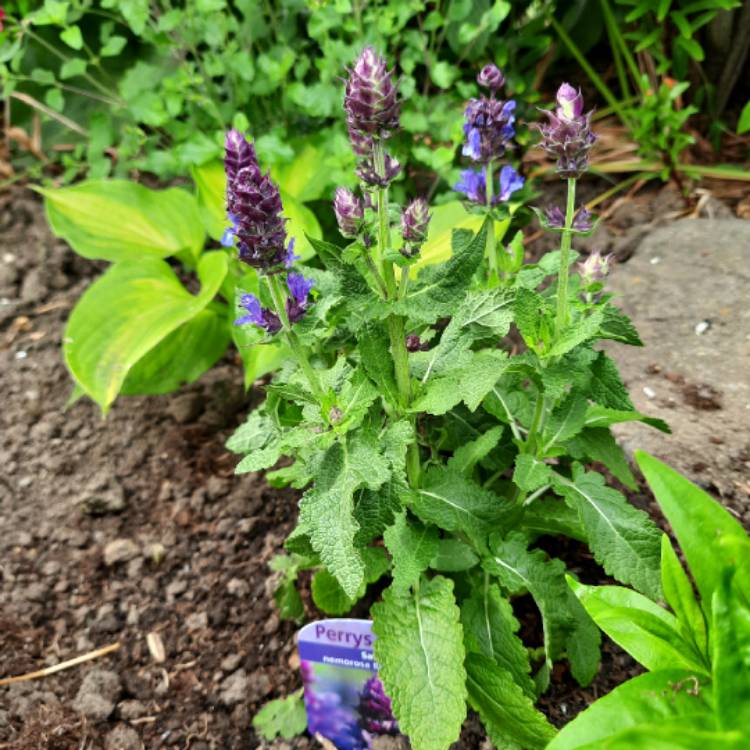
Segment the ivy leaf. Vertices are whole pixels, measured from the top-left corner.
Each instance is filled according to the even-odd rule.
[[[505,429],[502,425],[498,425],[483,433],[475,440],[464,444],[459,447],[448,461],[447,465],[449,469],[470,476],[475,466],[492,451],[496,448]]]
[[[546,484],[549,484],[552,472],[550,466],[534,456],[527,454],[518,454],[516,457],[513,481],[519,488],[525,492],[533,492]]]
[[[407,734],[414,750],[445,750],[458,738],[466,713],[466,673],[464,667],[463,633],[459,620],[459,611],[454,599],[452,581],[440,576],[421,582],[418,590],[412,595],[398,594],[391,588],[385,590],[382,602],[373,605],[373,630],[377,638],[374,649],[384,687],[391,699],[394,713],[403,732]]]
[[[253,719],[253,728],[265,739],[270,741],[279,736],[285,739],[290,739],[304,732],[307,727],[307,714],[299,692],[285,698],[271,701],[265,704]]]
[[[656,600],[661,594],[659,575],[661,533],[646,513],[631,506],[622,494],[606,485],[603,477],[595,472],[586,472],[578,465],[572,480],[555,473],[553,479],[554,491],[563,496],[572,507],[576,508],[587,533],[589,544],[597,562],[603,566],[606,572],[621,581],[629,584]]]
[[[542,750],[557,732],[541,712],[534,708],[533,700],[517,685],[511,674],[500,666],[477,654],[469,654],[466,661],[468,694],[471,707],[478,712],[492,742],[499,748],[527,748],[531,750]]]
[[[603,308],[603,319],[596,338],[615,340],[633,346],[643,346],[643,343],[635,327],[627,316],[618,308],[610,303],[606,303]]]
[[[419,274],[406,297],[394,305],[394,313],[406,316],[415,323],[430,324],[442,317],[452,314],[458,300],[462,298],[483,258],[486,244],[487,225],[486,221],[476,235],[467,230],[455,230],[452,239],[452,256],[447,262],[426,267]]]
[[[515,619],[510,602],[503,597],[498,586],[485,581],[481,588],[477,587],[469,598],[461,604],[461,619],[464,630],[467,652],[480,654],[493,661],[511,675],[516,684],[531,698],[535,698],[535,685],[529,674],[530,668],[528,652],[517,634],[521,624]]]
[[[426,526],[418,522],[410,522],[406,516],[407,512],[403,511],[396,516],[394,524],[385,530],[383,537],[386,546],[393,559],[393,580],[392,587],[395,593],[406,593],[410,587],[419,580],[421,573],[428,568],[431,561],[437,552],[438,534],[437,529],[433,526]]]
[[[465,533],[475,540],[483,541],[489,531],[506,525],[513,510],[509,502],[502,499],[454,470],[444,467],[434,467],[427,472],[423,481],[423,486],[410,494],[412,510],[425,522],[434,524],[447,531]]]
[[[591,369],[592,376],[590,387],[591,399],[606,407],[621,410],[634,410],[634,406],[622,381],[616,363],[603,352],[600,352],[597,358],[593,363]]]

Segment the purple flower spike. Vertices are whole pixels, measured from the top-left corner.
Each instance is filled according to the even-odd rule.
[[[490,63],[484,66],[477,77],[477,81],[479,85],[487,88],[494,92],[502,88],[505,82],[504,76],[500,69],[495,65]]]
[[[365,47],[349,74],[346,84],[344,107],[350,131],[376,138],[388,138],[392,132],[398,128],[400,107],[396,89],[384,58],[378,55],[372,47]]]
[[[590,124],[592,112],[583,115],[583,99],[581,93],[565,82],[560,87],[557,94],[557,106],[555,111],[544,110],[549,122],[537,126],[543,138],[541,146],[549,155],[557,158],[557,171],[563,178],[579,178],[588,167],[588,155],[596,140]]]
[[[262,307],[260,302],[256,296],[252,294],[243,294],[240,300],[240,306],[246,310],[247,314],[235,320],[233,325],[242,326],[240,325],[252,324],[264,329],[270,334],[278,332],[281,328],[281,322],[276,314],[269,310]]]
[[[512,100],[504,101],[495,99],[494,93],[488,98],[483,96],[478,99],[469,100],[465,113],[464,133],[466,138],[462,153],[473,160],[484,164],[502,157],[515,134],[515,113],[516,103]]]
[[[283,265],[287,257],[285,221],[281,215],[283,208],[278,188],[267,175],[261,173],[253,147],[247,142],[239,131],[230,130],[226,138],[225,170],[227,175],[227,211],[233,226],[233,233],[237,240],[240,260],[260,270],[273,272]],[[225,233],[224,240],[229,241],[230,235]]]
[[[399,731],[398,723],[393,715],[391,701],[384,691],[382,683],[376,675],[367,680],[360,695],[359,709],[360,723],[364,730],[371,734],[380,735],[397,735]]]
[[[351,191],[342,187],[340,187],[335,190],[334,210],[340,232],[346,238],[355,238],[359,233],[364,215],[364,206],[361,200],[354,195]]]
[[[401,214],[401,226],[404,243],[402,253],[407,257],[414,257],[419,251],[427,236],[430,218],[428,202],[423,198],[419,197],[411,201]]]
[[[287,276],[287,285],[291,296],[287,299],[286,306],[287,315],[291,324],[295,323],[302,319],[308,308],[308,300],[310,292],[314,285],[313,280],[307,279],[300,274],[290,272]]]
[[[493,199],[493,203],[498,202],[504,202],[510,199],[511,195],[515,192],[519,190],[524,186],[525,180],[511,165],[505,165],[501,170],[499,178],[499,185],[500,189],[497,195]]]

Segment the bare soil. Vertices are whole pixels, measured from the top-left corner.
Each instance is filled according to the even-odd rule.
[[[195,383],[170,396],[121,398],[104,420],[93,403],[83,400],[66,410],[72,384],[61,360],[60,345],[64,322],[76,300],[102,267],[81,259],[48,232],[40,203],[27,193],[16,191],[0,197],[0,377],[2,384],[0,482],[0,678],[30,672],[118,642],[119,649],[101,658],[45,678],[0,688],[0,750],[151,749],[173,747],[197,750],[264,747],[252,730],[251,717],[267,699],[288,694],[300,686],[293,641],[295,625],[278,619],[272,600],[273,579],[267,565],[295,521],[297,493],[270,488],[259,475],[234,476],[235,457],[224,450],[223,443],[260,393],[243,393],[240,363],[229,357]],[[640,670],[632,660],[608,642],[598,677],[588,689],[577,687],[564,667],[554,669],[552,690],[540,702],[555,724],[563,724],[599,696]],[[564,551],[569,564],[587,581],[603,581],[603,575],[582,547],[570,544]],[[477,749],[484,744],[475,721],[469,720],[458,748]],[[273,747],[306,749],[317,743],[302,737]],[[648,495],[634,499],[650,508]],[[319,616],[308,603],[308,618]]]

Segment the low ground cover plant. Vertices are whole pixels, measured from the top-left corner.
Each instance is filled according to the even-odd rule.
[[[630,589],[617,586],[586,586],[571,580],[570,585],[593,619],[608,635],[648,669],[648,673],[628,681],[595,703],[562,730],[549,746],[549,750],[598,747],[617,748],[709,748],[739,750],[750,745],[750,540],[742,526],[714,499],[673,470],[645,453],[636,458],[675,534],[689,569],[689,577],[666,535],[662,537],[662,588],[668,609]]]
[[[511,163],[516,104],[503,96],[504,75],[490,64],[477,77],[483,93],[465,105],[463,154],[471,163],[456,186],[471,213],[480,216],[479,230],[454,229],[450,258],[414,272],[432,215],[427,201],[415,195],[403,206],[390,200],[389,186],[401,167],[386,147],[399,126],[400,97],[384,59],[367,47],[348,73],[345,100],[346,122],[358,164],[359,190],[338,189],[333,208],[346,248],[311,237],[318,261],[300,265],[283,219],[284,207],[276,185],[261,169],[255,147],[235,129],[226,137],[228,236],[242,261],[260,272],[258,289],[239,294],[236,325],[262,331],[269,343],[282,339],[293,356],[267,386],[267,398],[230,439],[229,447],[243,456],[237,472],[271,470],[283,456],[292,461],[268,473],[270,481],[303,489],[298,526],[285,543],[289,554],[273,561],[283,580],[276,595],[283,614],[300,619],[304,610],[294,582],[299,570],[313,569],[312,598],[323,612],[342,615],[367,593],[368,586],[386,577],[388,585],[371,609],[381,678],[399,724],[416,750],[447,748],[458,736],[468,706],[478,712],[494,745],[542,748],[556,733],[533,702],[548,686],[552,664],[564,658],[581,685],[591,681],[599,664],[599,630],[565,581],[565,562],[549,552],[544,537],[562,534],[586,544],[607,573],[652,598],[660,597],[660,531],[589,463],[600,462],[625,485],[635,485],[628,463],[609,431],[613,423],[639,419],[665,431],[667,426],[635,411],[613,361],[594,344],[605,339],[640,346],[637,333],[603,288],[609,261],[595,254],[577,266],[573,238],[591,231],[596,220],[576,203],[575,192],[596,139],[580,91],[564,83],[538,131],[568,188],[566,205],[538,211],[545,229],[560,235],[560,249],[526,265],[518,236],[505,247],[497,230],[508,217],[511,196],[522,194],[523,181]],[[521,642],[512,600],[528,594],[538,609],[541,626],[536,643]]]

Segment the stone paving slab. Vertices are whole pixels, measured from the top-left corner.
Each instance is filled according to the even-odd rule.
[[[645,344],[643,348],[614,345],[607,348],[618,363],[637,409],[668,421],[674,433],[666,436],[642,424],[619,425],[616,433],[628,452],[640,447],[667,462],[705,488],[720,495],[730,509],[750,526],[750,222],[737,219],[683,219],[656,229],[642,241],[632,259],[615,269],[608,287],[618,295],[615,301],[633,320]]]

